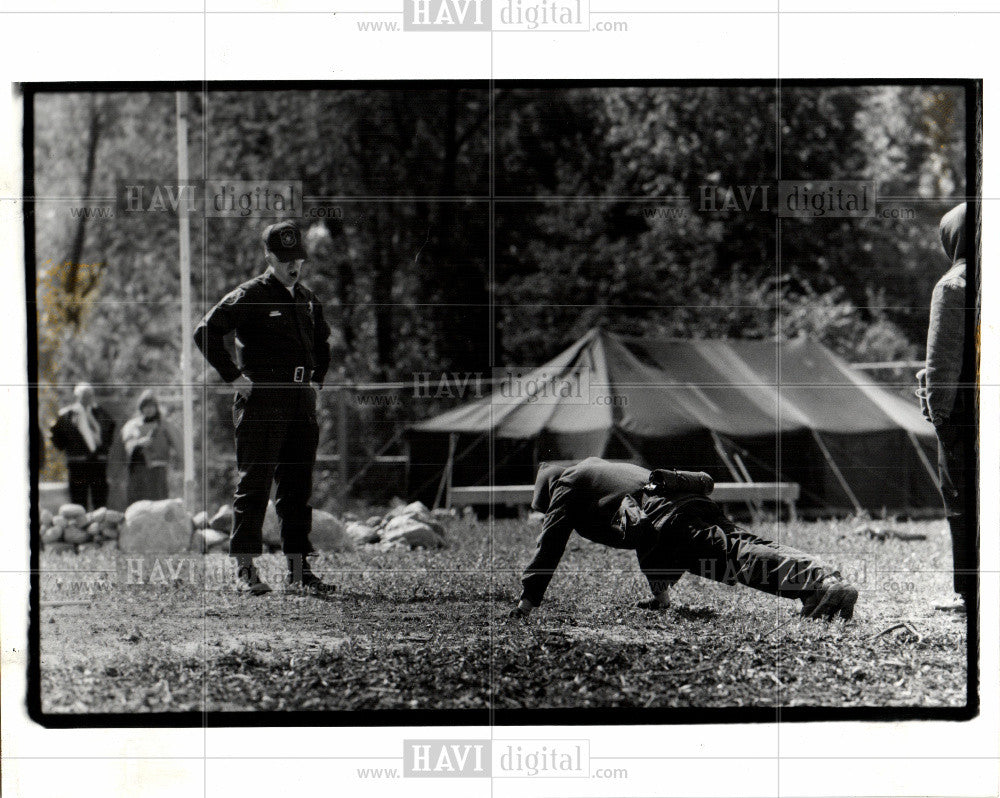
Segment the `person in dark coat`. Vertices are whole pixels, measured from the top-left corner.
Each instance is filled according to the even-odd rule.
[[[149,388],[141,394],[137,404],[137,414],[123,425],[122,435],[128,470],[127,501],[129,505],[141,500],[159,500],[168,498],[168,468],[171,457],[177,450],[176,435],[161,415],[159,404],[153,391]]]
[[[652,597],[639,603],[641,609],[662,610],[670,606],[669,588],[686,572],[731,585],[740,583],[768,593],[801,600],[803,616],[851,619],[859,591],[845,582],[836,570],[799,550],[773,542],[742,529],[725,516],[720,507],[707,496],[715,485],[707,474],[658,469],[653,471],[631,463],[615,463],[592,457],[570,466],[544,464],[538,471],[532,508],[546,514],[533,559],[523,573],[521,598],[511,615],[525,617],[541,602],[573,530],[586,539],[615,548],[636,551],[638,563],[650,586]]]
[[[107,473],[108,453],[115,432],[115,422],[107,412],[96,403],[93,387],[88,383],[78,383],[74,390],[74,403],[60,410],[51,430],[52,445],[65,453],[69,477],[70,501],[91,510],[106,506],[108,493]]]
[[[975,341],[966,335],[967,317],[976,310],[968,304],[966,293],[966,203],[961,203],[942,217],[939,230],[943,249],[951,265],[935,286],[932,297],[926,351],[926,366],[917,375],[919,386],[917,392],[924,415],[934,425],[938,440],[938,466],[941,490],[952,539],[955,600],[935,605],[941,610],[963,612],[972,606],[977,594],[978,568],[978,550],[977,529],[967,524],[968,500],[966,473],[967,448],[975,441],[976,419]]]
[[[254,565],[254,558],[262,553],[262,527],[273,480],[276,484],[276,505],[283,551],[288,561],[287,587],[321,594],[335,589],[313,573],[305,556],[313,551],[309,538],[312,523],[311,490],[319,432],[316,412],[317,396],[330,365],[330,329],[317,296],[300,282],[307,256],[299,228],[291,222],[280,222],[264,229],[263,238],[266,272],[238,286],[212,308],[195,330],[195,342],[224,381],[234,384],[233,415],[239,479],[233,504],[234,519],[229,552],[237,561],[238,589],[256,596],[271,592]],[[225,335],[235,332],[241,364],[234,362],[224,343]]]

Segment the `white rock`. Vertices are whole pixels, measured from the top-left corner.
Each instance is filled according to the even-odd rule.
[[[185,510],[181,499],[167,499],[156,501],[143,500],[132,504],[125,512],[125,525],[119,536],[119,547],[127,553],[178,553],[187,550],[191,536],[191,519]]]
[[[313,548],[319,551],[342,551],[354,548],[354,541],[346,534],[344,526],[336,517],[326,511],[314,509],[312,517],[312,530],[309,538]]]
[[[90,540],[90,535],[84,530],[80,529],[73,525],[71,525],[66,527],[63,533],[63,538],[67,543],[76,544],[81,544]]]
[[[62,540],[63,532],[63,528],[52,526],[41,532],[41,539],[44,544],[50,544]]]
[[[196,530],[192,536],[191,550],[205,552],[219,548],[224,544],[228,544],[229,539],[229,535],[223,532],[209,528]]]
[[[233,522],[233,508],[229,505],[222,505],[210,521],[209,526],[213,529],[227,533],[231,530]]]
[[[345,525],[345,533],[357,544],[369,544],[377,542],[382,538],[378,528],[355,521]]]
[[[280,520],[277,514],[274,502],[269,500],[266,510],[262,530],[262,536],[265,544],[274,548],[280,548],[281,544],[280,527]]]
[[[69,503],[61,506],[58,514],[67,520],[81,518],[85,517],[87,513],[86,509],[82,505]]]
[[[445,529],[443,523],[430,512],[422,502],[417,501],[407,505],[393,509],[386,515],[385,520],[386,524],[390,523],[394,520],[400,518],[409,518],[429,526],[437,535],[443,539],[445,538]]]
[[[51,511],[47,509],[42,509],[39,514],[40,522],[42,526],[51,526],[53,519],[53,515]]]
[[[400,516],[411,515],[430,515],[430,512],[426,505],[419,501],[416,501],[409,504],[394,505],[386,515],[386,519]]]
[[[383,530],[382,541],[387,544],[394,545],[406,545],[412,548],[441,548],[445,546],[444,538],[436,532],[432,526],[414,518],[405,516],[392,519]]]
[[[222,539],[212,543],[207,551],[214,552],[229,553],[230,535],[225,535]]]
[[[124,521],[124,514],[118,511],[107,509],[104,515],[104,522],[107,524],[116,524],[121,525]]]

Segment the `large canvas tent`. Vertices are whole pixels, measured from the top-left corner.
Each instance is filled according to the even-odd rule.
[[[914,404],[880,387],[818,343],[803,339],[786,342],[724,340],[690,341],[621,337],[595,328],[547,364],[495,385],[492,394],[410,427],[408,434],[411,456],[410,486],[425,500],[433,500],[444,468],[450,462],[453,485],[516,484],[531,482],[538,462],[596,455],[660,466],[705,470],[719,481],[792,481],[802,485],[802,508],[825,512],[918,512],[941,506],[933,465],[935,433]]]

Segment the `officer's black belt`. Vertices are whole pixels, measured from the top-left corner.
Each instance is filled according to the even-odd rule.
[[[311,375],[310,371],[304,366],[290,366],[279,369],[255,370],[246,372],[247,376],[254,382],[271,383],[296,383],[307,384]]]

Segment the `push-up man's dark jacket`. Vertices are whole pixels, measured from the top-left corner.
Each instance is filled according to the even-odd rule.
[[[547,513],[538,541],[536,554],[524,573],[522,598],[538,606],[562,556],[569,538],[574,529],[583,537],[594,542],[620,549],[633,549],[636,545],[617,533],[613,522],[626,495],[639,493],[650,478],[651,471],[635,464],[609,462],[592,456],[566,469],[553,465],[540,467],[536,482],[532,508]]]

